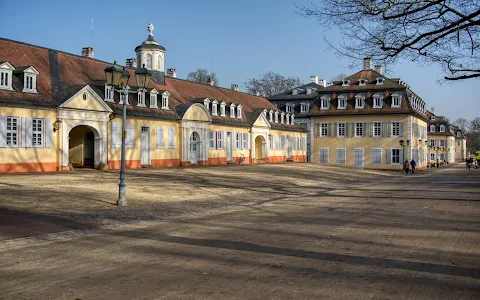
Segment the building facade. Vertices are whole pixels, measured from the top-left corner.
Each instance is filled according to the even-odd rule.
[[[441,162],[453,163],[457,161],[464,161],[466,157],[466,139],[462,132],[447,119],[447,117],[435,115],[433,107],[432,109],[426,113],[429,119],[428,130],[428,139],[429,159],[433,164],[437,159]]]
[[[419,168],[427,167],[427,112],[425,102],[404,83],[399,79],[390,79],[383,75],[382,67],[377,65],[373,70],[371,59],[367,58],[364,62],[364,69],[338,82],[334,82],[330,85],[318,91],[312,106],[305,117],[309,119],[311,136],[310,147],[310,160],[316,163],[332,165],[341,165],[359,168],[386,169],[401,169],[403,161],[415,159]],[[268,98],[272,103],[277,104],[276,97]],[[292,98],[284,101],[296,101]]]
[[[120,167],[122,127],[121,113],[124,100],[105,83],[104,69],[110,64],[94,59],[90,56],[81,56],[0,38],[0,136],[0,173],[12,172],[60,171],[79,166],[116,169]],[[129,89],[139,91],[127,97],[126,154],[126,168],[205,165],[235,163],[280,162],[289,161],[306,162],[306,129],[294,123],[294,118],[268,119],[268,113],[278,116],[282,113],[265,99],[233,90],[191,82],[164,75],[163,68],[165,49],[153,40],[153,27],[149,27],[149,38],[136,49],[138,64],[146,63],[154,73],[147,89],[139,90],[136,86],[134,68],[125,68],[131,75],[128,84]]]

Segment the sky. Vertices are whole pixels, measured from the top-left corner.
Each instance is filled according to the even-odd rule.
[[[309,4],[311,0],[244,0],[240,1],[220,0],[187,0],[165,1],[117,0],[75,0],[0,0],[0,37],[80,55],[82,47],[93,46],[96,59],[124,64],[126,59],[135,57],[134,48],[142,43],[148,36],[147,25],[151,23],[155,25],[154,37],[167,51],[165,55],[165,68],[176,68],[178,78],[186,78],[188,73],[200,68],[212,70],[217,74],[220,86],[230,88],[231,84],[238,84],[244,92],[243,85],[247,79],[256,78],[269,71],[277,72],[285,76],[298,77],[307,84],[311,74],[328,81],[339,73],[352,74],[362,69],[364,63],[358,60],[358,66],[352,69],[348,68],[350,61],[336,56],[333,50],[329,50],[325,40],[338,43],[339,35],[336,30],[322,28],[315,20],[302,17],[294,12],[295,4]],[[401,78],[426,102],[428,107],[435,107],[436,115],[443,115],[453,121],[461,116],[469,120],[479,116],[479,102],[474,87],[480,87],[480,79],[438,84],[443,74],[438,66],[421,66],[408,61],[401,61],[393,66],[388,66],[388,77]]]

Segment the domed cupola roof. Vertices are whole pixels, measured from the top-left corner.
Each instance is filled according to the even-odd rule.
[[[146,41],[145,41],[140,45],[135,48],[135,52],[137,52],[143,50],[159,50],[164,52],[167,50],[162,46],[159,43],[153,39],[153,32],[154,28],[153,24],[149,24],[147,28],[149,32],[149,35]]]

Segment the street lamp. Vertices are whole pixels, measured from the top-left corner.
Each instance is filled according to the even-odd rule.
[[[123,101],[122,120],[122,137],[121,160],[120,174],[119,191],[119,197],[117,201],[118,206],[127,206],[126,195],[125,172],[125,150],[126,128],[126,104],[128,99],[128,95],[138,93],[138,91],[147,87],[151,76],[149,71],[145,68],[144,64],[142,68],[137,69],[135,72],[138,89],[137,91],[129,91],[127,88],[128,81],[130,77],[130,73],[114,61],[113,65],[109,66],[104,69],[107,85],[111,86],[113,90],[119,93]]]

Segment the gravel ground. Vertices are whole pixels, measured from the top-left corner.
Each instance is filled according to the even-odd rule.
[[[415,176],[304,164],[129,171],[129,208],[114,207],[116,192],[104,192],[108,187],[116,185],[117,174],[108,172],[76,172],[72,174],[17,175],[0,177],[1,195],[10,197],[8,201],[2,197],[1,205],[12,211],[65,218],[73,222],[87,216],[92,224],[101,224],[101,219],[107,217],[115,224],[132,222],[125,227],[103,226],[77,236],[68,236],[21,245],[0,248],[0,299],[333,299],[479,299],[480,293],[480,203],[479,196],[480,170],[467,171],[458,165],[417,173]],[[80,180],[89,191],[83,194],[78,185],[66,186]],[[61,184],[49,184],[56,175]],[[162,215],[166,221],[151,221]],[[33,192],[39,188],[44,192]]]

